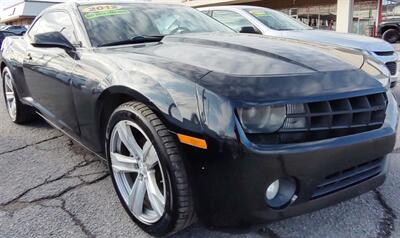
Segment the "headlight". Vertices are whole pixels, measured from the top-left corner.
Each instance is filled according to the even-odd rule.
[[[385,64],[384,64],[378,59],[370,52],[364,50],[363,52],[364,54],[367,58],[362,68],[365,72],[374,77],[381,83],[383,87],[388,88],[390,85],[390,81],[391,75],[389,70]]]
[[[368,62],[370,64],[377,69],[384,75],[388,77],[390,77],[390,72],[386,65],[382,64],[384,63],[374,61],[369,59]]]
[[[390,73],[389,69],[383,64],[379,62],[374,61],[369,59],[368,62],[370,65],[377,69],[379,73],[376,74],[375,77],[382,85],[384,87],[389,87],[390,79],[391,76]]]
[[[366,50],[362,50],[362,54],[363,53],[368,56],[373,57],[375,56],[373,55],[372,52]]]
[[[279,130],[282,126],[285,120],[286,113],[286,109],[285,105],[279,106],[272,106],[252,107],[237,109],[238,116],[243,128],[246,132],[253,133],[271,133]]]

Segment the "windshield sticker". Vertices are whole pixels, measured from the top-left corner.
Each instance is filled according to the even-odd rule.
[[[97,6],[92,6],[82,9],[83,14],[86,19],[93,19],[101,17],[113,16],[118,15],[129,14],[129,10],[122,8],[122,6],[114,5],[95,5]]]
[[[249,11],[251,14],[257,17],[269,16],[269,14],[267,12],[258,10],[253,10]]]

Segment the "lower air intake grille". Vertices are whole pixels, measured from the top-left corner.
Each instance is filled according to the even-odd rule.
[[[315,199],[335,192],[357,184],[367,180],[379,174],[383,170],[384,159],[380,158],[357,166],[343,171],[338,172],[334,174],[327,176],[322,183],[318,185],[311,198],[311,199]]]
[[[396,62],[389,62],[387,63],[386,64],[386,65],[389,70],[391,75],[396,75],[397,71],[397,66]]]

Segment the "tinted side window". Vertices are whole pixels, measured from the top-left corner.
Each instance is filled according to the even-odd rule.
[[[72,23],[72,21],[69,15],[65,12],[54,12],[48,14],[47,19],[55,26],[56,30],[57,31],[61,32],[71,43],[76,44],[77,40],[75,36],[75,32],[74,27]]]
[[[72,26],[72,21],[68,14],[64,12],[51,12],[45,14],[40,18],[38,19],[29,32],[29,37],[34,37],[34,35],[48,32],[52,32],[57,31],[62,33],[71,43],[76,44],[77,42],[73,25]]]
[[[33,38],[34,36],[34,35],[38,34],[39,29],[40,31],[40,26],[42,22],[43,20],[44,22],[44,18],[42,17],[40,17],[31,27],[28,33],[29,37]]]
[[[238,32],[240,31],[242,27],[247,27],[251,26],[254,27],[253,24],[244,17],[239,14],[238,13],[227,10],[214,10],[212,14],[212,17],[231,28],[234,30]]]

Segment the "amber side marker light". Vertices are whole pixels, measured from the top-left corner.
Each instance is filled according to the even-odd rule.
[[[184,144],[190,145],[195,147],[203,149],[207,149],[207,144],[205,140],[181,134],[178,133],[177,135],[180,142]]]

